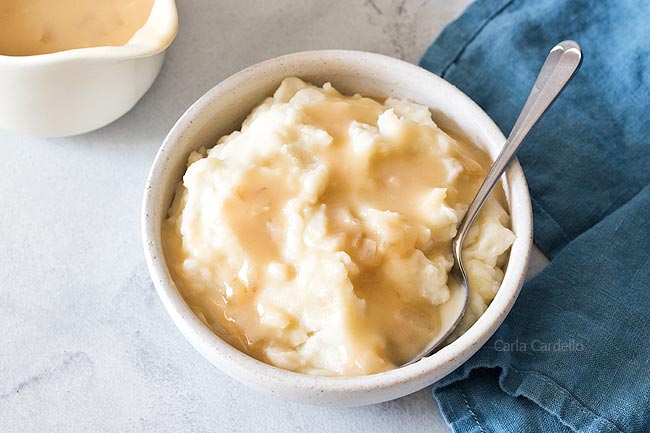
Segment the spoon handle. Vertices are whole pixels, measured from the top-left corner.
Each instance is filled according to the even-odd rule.
[[[484,203],[504,172],[516,152],[533,127],[565,87],[578,69],[582,59],[581,49],[576,42],[568,40],[560,43],[551,50],[544,63],[539,73],[533,88],[506,142],[474,199],[470,205],[466,214],[458,229],[458,234],[455,239],[454,251],[460,258],[460,251],[465,235]]]

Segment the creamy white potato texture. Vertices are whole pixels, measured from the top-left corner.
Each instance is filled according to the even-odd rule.
[[[314,375],[365,375],[396,367],[420,351],[437,331],[440,323],[439,306],[447,302],[456,283],[448,276],[452,266],[451,243],[463,215],[491,163],[485,152],[462,140],[455,139],[436,126],[427,107],[399,99],[376,100],[358,95],[344,96],[327,83],[321,89],[295,78],[286,78],[275,93],[254,110],[243,123],[241,130],[221,138],[216,146],[192,153],[163,228],[166,258],[176,284],[193,310],[212,330],[235,347],[263,361],[282,368]],[[500,287],[507,252],[514,239],[502,198],[491,197],[473,226],[463,250],[471,285],[471,302],[459,332],[470,327],[484,311]]]

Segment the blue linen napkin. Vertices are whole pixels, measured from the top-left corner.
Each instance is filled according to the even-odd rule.
[[[422,57],[421,65],[458,86],[484,108],[505,133],[511,129],[548,51],[559,41],[573,38],[583,47],[584,63],[573,81],[531,134],[518,155],[528,180],[533,202],[535,244],[552,260],[549,266],[525,286],[509,317],[484,347],[463,366],[434,386],[433,392],[448,423],[456,432],[650,432],[650,0],[477,0],[457,20],[448,26]]]

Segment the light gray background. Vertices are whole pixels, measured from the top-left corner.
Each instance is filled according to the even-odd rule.
[[[173,123],[192,102],[225,77],[251,64],[281,54],[308,49],[345,48],[377,52],[416,62],[444,25],[459,15],[469,0],[243,1],[179,0],[180,32],[169,52],[159,79],[135,108],[123,118],[96,132],[68,139],[40,139],[0,132],[0,432],[175,431],[427,432],[448,431],[428,389],[395,401],[363,408],[343,409],[308,407],[274,400],[244,388],[210,365],[183,338],[165,312],[148,277],[141,246],[139,222],[143,183],[156,150]],[[542,267],[544,259],[538,256],[534,268]]]

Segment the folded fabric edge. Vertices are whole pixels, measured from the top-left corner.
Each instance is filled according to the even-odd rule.
[[[479,433],[486,433],[485,427],[481,424],[482,415],[478,409],[471,406],[470,401],[462,387],[462,382],[468,380],[472,371],[481,368],[500,370],[498,377],[499,387],[503,392],[512,397],[524,397],[533,402],[549,414],[574,431],[579,432],[624,433],[621,429],[607,419],[595,413],[576,398],[567,390],[550,378],[537,372],[520,370],[506,362],[498,362],[484,358],[481,353],[469,361],[453,373],[434,385],[432,393],[447,423],[457,432]]]
[[[450,66],[455,62],[465,49],[491,20],[515,0],[478,0],[468,6],[458,19],[447,26],[425,52],[420,61],[420,66],[443,77]]]
[[[440,408],[442,414],[447,424],[452,428],[454,432],[473,433],[487,433],[486,429],[482,425],[473,409],[471,407],[466,396],[459,383],[456,383],[445,388],[443,393],[439,393],[434,389],[433,394]]]
[[[534,242],[548,259],[552,259],[560,252],[562,248],[570,242],[570,239],[565,232],[552,215],[547,212],[541,204],[535,198],[531,196],[531,201],[534,219]]]

